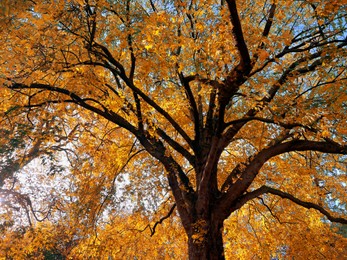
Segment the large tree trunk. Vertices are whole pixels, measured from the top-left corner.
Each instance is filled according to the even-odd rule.
[[[191,227],[188,232],[188,248],[189,260],[225,260],[224,254],[223,239],[222,235],[223,229],[223,222],[218,221],[206,220],[200,219],[191,225]]]

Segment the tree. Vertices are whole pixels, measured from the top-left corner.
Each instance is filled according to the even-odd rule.
[[[131,161],[134,176],[144,181],[148,173],[158,176],[166,176],[181,221],[188,238],[189,259],[224,259],[223,238],[223,223],[229,216],[254,200],[260,200],[264,210],[294,212],[292,205],[287,202],[268,205],[276,197],[305,208],[316,210],[329,221],[347,224],[347,219],[329,209],[333,201],[341,206],[345,206],[346,164],[346,54],[346,1],[238,1],[229,0],[223,1],[80,1],[43,2],[24,1],[20,9],[7,8],[7,15],[1,22],[6,25],[1,37],[1,85],[3,112],[9,112],[13,106],[20,106],[22,110],[39,121],[41,111],[62,117],[69,117],[72,122],[88,123],[93,131],[100,133],[110,127],[117,127],[112,133],[102,132],[110,140],[120,139],[138,150],[145,149],[146,155]],[[87,160],[89,164],[110,165],[117,159],[111,156],[101,163],[98,156]],[[85,141],[76,150],[81,154],[98,144]],[[147,171],[158,161],[166,172]],[[93,171],[102,179],[103,168],[93,167]],[[101,142],[104,149],[113,149],[112,142]]]

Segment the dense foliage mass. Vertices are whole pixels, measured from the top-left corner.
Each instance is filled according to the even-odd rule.
[[[281,259],[308,256],[312,259],[342,259],[347,253],[346,239],[342,235],[346,225],[347,145],[347,60],[347,1],[282,0],[278,1],[193,0],[189,1],[149,0],[121,0],[21,1],[1,1],[0,76],[0,206],[0,257],[7,259],[133,259],[264,259],[268,258]]]

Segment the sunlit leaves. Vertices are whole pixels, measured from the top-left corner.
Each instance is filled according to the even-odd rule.
[[[344,253],[337,236],[314,210],[298,210],[290,197],[278,199],[274,194],[259,194],[246,203],[245,198],[265,185],[310,202],[341,215],[345,213],[346,157],[342,155],[327,155],[319,152],[326,151],[344,154],[346,139],[346,18],[345,1],[237,1],[237,12],[228,9],[234,1],[100,1],[21,1],[18,9],[10,13],[6,10],[0,52],[1,113],[2,121],[1,153],[7,174],[2,176],[6,190],[23,192],[36,201],[35,208],[43,216],[46,212],[47,220],[44,224],[31,223],[32,229],[20,234],[18,238],[27,257],[43,257],[41,245],[53,254],[61,245],[52,243],[59,239],[72,245],[63,255],[69,257],[121,258],[139,255],[150,258],[182,258],[184,254],[177,249],[186,247],[176,218],[163,227],[168,230],[162,238],[154,236],[155,246],[149,236],[154,219],[150,215],[160,218],[167,210],[165,203],[175,200],[186,231],[194,245],[203,244],[213,222],[206,215],[222,215],[218,228],[234,209],[224,233],[226,251],[229,258],[283,258],[299,255],[337,258]],[[49,172],[48,177],[35,179],[30,172],[30,162],[43,165],[43,173]],[[47,196],[47,204],[37,194],[41,187],[40,183],[58,183]],[[303,245],[302,241],[316,241],[317,247]],[[6,226],[5,221],[8,237],[18,233]],[[180,241],[176,248],[169,235]],[[6,6],[13,9],[13,3],[5,2]],[[60,158],[64,168],[57,167]]]

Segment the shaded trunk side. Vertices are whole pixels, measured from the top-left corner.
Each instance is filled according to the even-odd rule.
[[[223,239],[222,235],[223,229],[223,222],[217,221],[213,221],[212,218],[210,220],[206,220],[200,219],[193,223],[192,223],[187,235],[188,235],[188,250],[189,260],[225,260],[224,254]]]

